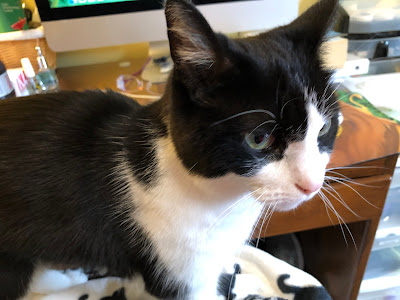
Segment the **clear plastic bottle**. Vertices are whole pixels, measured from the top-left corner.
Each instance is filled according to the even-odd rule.
[[[27,87],[29,94],[30,95],[42,93],[44,89],[44,85],[43,83],[38,76],[36,76],[35,72],[29,59],[29,58],[26,57],[21,59],[21,64],[28,82]]]
[[[50,69],[44,56],[43,55],[39,46],[36,46],[35,49],[36,49],[38,53],[37,60],[39,68],[37,75],[40,81],[43,82],[43,93],[57,92],[59,89],[59,82],[56,74],[54,69]]]

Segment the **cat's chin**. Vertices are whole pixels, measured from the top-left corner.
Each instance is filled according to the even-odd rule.
[[[275,211],[285,212],[286,211],[292,210],[296,208],[309,199],[300,199],[298,200],[291,200],[279,201],[276,206],[275,209]]]
[[[263,193],[260,195],[254,195],[255,198],[257,198],[258,202],[263,203],[264,206],[274,211],[278,211],[282,212],[292,210],[315,197],[318,192],[315,192],[309,195],[293,195],[286,193],[280,194],[276,193],[274,199],[271,199],[267,197],[265,198],[262,197]]]
[[[283,212],[287,211],[292,210],[298,207],[305,202],[313,198],[313,196],[307,196],[302,197],[293,199],[284,199],[277,201],[276,205],[274,210],[277,211]]]

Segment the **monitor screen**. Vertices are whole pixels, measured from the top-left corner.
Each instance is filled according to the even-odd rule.
[[[36,2],[40,15],[42,21],[48,21],[79,18],[116,14],[154,10],[161,9],[163,8],[163,1],[159,0],[36,0]],[[194,3],[199,4],[225,3],[244,2],[253,1],[251,0],[195,0]]]
[[[114,3],[119,2],[134,1],[136,0],[48,0],[51,8],[56,8],[71,7],[89,5],[99,4]]]
[[[163,5],[163,1],[157,0],[35,0],[37,5],[42,22],[60,20],[65,20],[90,17],[109,15],[125,13],[162,9]]]

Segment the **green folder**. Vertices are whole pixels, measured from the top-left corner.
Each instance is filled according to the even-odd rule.
[[[20,0],[0,0],[0,33],[15,31],[20,29],[19,24],[22,28],[22,23],[24,23],[23,29],[27,29],[27,26],[25,18],[24,11],[22,8]],[[19,28],[17,29],[12,29],[14,24],[14,28]],[[24,22],[25,19],[25,24]]]

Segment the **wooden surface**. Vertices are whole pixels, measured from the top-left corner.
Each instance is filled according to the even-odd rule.
[[[76,90],[81,91],[91,89],[108,89],[117,90],[117,78],[121,75],[127,75],[135,73],[143,67],[146,62],[147,58],[137,59],[129,61],[129,66],[122,66],[118,63],[109,63],[85,66],[81,67],[73,67],[57,69],[57,74],[59,78],[60,86],[61,90]],[[162,95],[165,88],[165,84],[157,84],[151,86],[149,90],[152,92],[152,95]],[[146,96],[150,94],[147,90],[148,85],[144,82],[143,89],[134,91],[134,95],[142,95]],[[150,100],[136,96],[134,99],[143,105],[149,103]],[[140,79],[140,76],[136,76]]]
[[[329,182],[340,196],[340,199],[335,192],[325,193],[334,208],[347,224],[351,237],[346,228],[340,229],[338,218],[326,208],[321,198],[317,197],[305,203],[294,211],[274,214],[267,228],[258,228],[254,235],[257,238],[296,232],[301,242],[305,260],[305,270],[316,277],[328,290],[334,300],[352,300],[356,299],[382,211],[399,150],[399,126],[392,122],[374,117],[357,108],[341,103],[341,110],[344,117],[334,149],[329,166],[346,178],[341,182]],[[61,69],[57,71],[60,81],[61,89],[69,90],[102,89],[116,89],[116,78],[122,74],[132,74],[141,68],[147,59],[131,61],[131,66],[121,67],[115,63]],[[165,85],[152,87],[153,92],[162,94]],[[349,211],[339,200],[344,201],[353,212]],[[148,103],[147,99],[136,99],[143,104]],[[147,94],[145,90],[135,93]],[[338,174],[330,174],[341,177]]]
[[[328,168],[342,166],[346,166],[394,154],[399,152],[399,132],[400,126],[393,122],[385,119],[378,118],[362,110],[341,102],[341,109],[344,119],[340,129],[340,134],[337,138]]]
[[[315,276],[324,286],[328,291],[334,300],[356,299],[352,297],[353,290],[357,293],[359,288],[356,284],[356,276],[360,271],[363,275],[364,269],[358,265],[362,257],[368,257],[367,248],[363,247],[368,220],[363,222],[351,223],[347,225],[354,238],[355,247],[348,233],[346,233],[347,243],[346,245],[341,231],[334,227],[327,227],[299,233],[298,236],[303,249],[305,265],[305,271]]]
[[[3,62],[7,69],[17,68],[21,68],[21,58],[28,57],[30,60],[33,67],[36,73],[38,71],[37,56],[37,52],[35,49],[36,46],[40,46],[43,54],[46,58],[47,63],[51,67],[55,67],[56,63],[56,53],[52,51],[49,47],[45,38],[37,38],[39,39],[20,40],[8,41],[4,41],[0,42],[0,60]]]
[[[76,67],[63,68],[57,69],[57,73],[60,83],[60,88],[64,90],[81,90],[79,91],[90,89],[117,89],[116,80],[121,74],[131,74],[139,70],[146,62],[146,58],[129,61],[129,66],[124,67],[117,63],[109,63]]]

